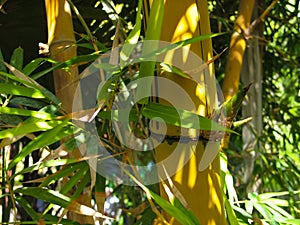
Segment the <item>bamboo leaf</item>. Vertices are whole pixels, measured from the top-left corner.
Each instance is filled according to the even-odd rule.
[[[142,5],[143,1],[141,0],[139,0],[138,3],[138,8],[136,18],[135,25],[131,32],[129,34],[120,53],[120,67],[123,68],[126,64],[131,54],[137,43],[140,36],[141,27],[141,23],[142,17],[141,18]]]
[[[69,126],[67,121],[61,121],[59,125],[56,126],[52,129],[45,132],[44,132],[37,137],[23,148],[17,156],[9,163],[8,167],[9,171],[11,169],[26,156],[32,152],[37,149],[54,143],[72,134],[76,133],[76,131],[73,126]],[[48,124],[51,122],[55,122],[51,120]]]
[[[8,94],[20,96],[34,98],[39,99],[43,99],[47,97],[40,91],[35,89],[22,86],[15,85],[6,83],[0,83],[0,93],[4,94]]]
[[[78,161],[78,159],[66,158],[68,159],[58,159],[46,161],[41,163],[42,162],[38,162],[33,165],[29,167],[25,168],[17,173],[13,174],[12,177],[13,178],[16,176],[27,173],[37,170],[42,169],[47,167],[51,167],[64,166],[74,163]]]
[[[31,196],[36,198],[41,199],[50,203],[52,203],[60,206],[66,208],[70,205],[71,201],[72,200],[68,197],[59,193],[59,192],[47,189],[36,187],[22,187],[15,190],[15,193],[18,193]]]
[[[53,115],[45,112],[29,110],[19,108],[1,107],[0,108],[0,113],[14,115],[24,116],[28,116],[37,118],[45,120],[49,120],[55,118]]]
[[[185,73],[179,69],[173,66],[166,63],[160,63],[161,69],[162,71],[171,72],[178,75],[182,76],[182,77],[191,79],[191,76]]]
[[[151,196],[158,205],[160,205],[160,207],[172,216],[179,222],[184,225],[200,225],[200,223],[198,221],[196,222],[193,220],[188,216],[187,215],[185,211],[187,210],[182,211],[158,195],[154,193],[149,190]]]
[[[2,55],[1,47],[0,50],[0,72],[5,72],[6,74],[7,71],[5,66],[3,62],[4,62],[3,53]],[[1,78],[0,81],[1,83]]]
[[[35,222],[39,221],[40,217],[39,216],[35,211],[31,205],[30,205],[26,199],[20,196],[16,196],[15,198],[16,200],[20,205],[27,213]]]
[[[180,205],[184,208],[179,208],[169,202],[163,198],[151,191],[126,170],[124,172],[139,186],[144,190],[146,194],[151,196],[152,199],[164,210],[176,219],[180,224],[185,225],[200,225],[199,221],[198,220],[194,220],[194,216],[192,219],[189,214],[192,212],[186,212],[190,210],[185,209],[182,205]],[[178,204],[181,204],[178,199]]]
[[[29,98],[25,97],[15,97],[9,101],[13,105],[26,106],[36,109],[40,109],[46,106],[46,103],[40,100],[36,99]]]
[[[45,58],[38,58],[33,60],[25,66],[22,71],[23,71],[23,73],[27,75],[27,76],[37,69],[39,67],[44,63],[48,61],[53,61]]]
[[[156,56],[160,55],[169,51],[178,49],[190,44],[201,41],[226,34],[227,33],[217,33],[213,34],[208,34],[195,37],[181,41],[167,45],[158,49],[153,50],[153,46],[150,52],[142,57],[137,59],[136,61],[134,60],[133,59],[133,63],[137,62],[138,61],[151,61],[155,58],[153,57]]]
[[[162,0],[154,0],[151,7],[149,19],[147,22],[147,28],[145,36],[145,40],[159,40],[161,32],[164,14],[164,1]],[[144,56],[148,56],[150,52],[150,60],[145,60],[145,59],[140,62],[142,62],[140,66],[140,77],[142,78],[148,76],[154,76],[155,64],[155,54],[151,54],[152,50],[157,50],[158,46],[158,41],[155,45],[152,41],[150,43],[146,41],[143,45],[142,54],[142,58],[148,58]],[[151,82],[148,83],[150,84],[145,84],[145,86],[137,88],[137,99],[140,99],[141,93],[146,91],[146,96],[150,96],[151,88]],[[148,102],[148,99],[144,99],[139,102],[144,104]]]
[[[23,187],[15,190],[15,193],[18,193],[34,197],[56,205],[58,205],[71,211],[80,214],[88,216],[95,216],[100,218],[111,219],[110,217],[107,217],[89,207],[72,200],[71,198],[56,191],[51,190],[42,188],[34,187]]]
[[[226,210],[228,217],[228,219],[230,223],[230,225],[239,225],[239,223],[237,219],[237,217],[230,203],[224,193],[224,201]]]
[[[32,87],[36,89],[41,91],[44,95],[45,96],[54,103],[58,105],[62,104],[61,103],[59,99],[51,92],[42,86],[37,82],[31,78],[27,76],[23,73],[14,67],[6,63],[5,64],[11,71],[16,77],[24,81],[25,81],[24,85],[30,87]],[[25,83],[29,83],[31,85],[29,85]]]
[[[54,128],[62,124],[64,122],[60,121],[44,121],[39,120],[32,122],[23,124],[17,127],[0,131],[0,139],[7,138],[11,138],[16,136],[23,135],[34,132],[41,131],[49,130]]]
[[[31,78],[35,80],[53,71],[58,69],[62,69],[67,68],[71,66],[83,64],[91,62],[96,60],[99,56],[99,54],[97,53],[93,53],[89,55],[85,55],[77,56],[73,58],[62,63],[58,63],[52,67],[43,71],[37,73],[31,76]]]
[[[86,175],[89,169],[88,165],[86,162],[83,167],[82,165],[79,170],[72,176],[70,178],[66,184],[60,189],[61,193],[66,194],[76,185],[79,184],[82,177]]]
[[[50,175],[44,180],[42,182],[40,185],[41,187],[45,187],[49,185],[49,184],[58,180],[64,177],[65,177],[73,172],[74,172],[79,169],[80,169],[84,170],[89,167],[86,167],[87,163],[84,161],[78,163],[72,164],[74,163],[65,166],[63,167],[58,171]]]
[[[19,70],[21,70],[23,66],[24,54],[24,50],[20,47],[16,48],[13,52],[13,53],[11,57],[10,64]]]
[[[168,124],[185,128],[191,128],[205,130],[212,130],[229,131],[229,130],[215,122],[215,121],[209,119],[198,115],[189,111],[181,109],[177,109],[173,107],[157,103],[148,103],[144,108],[142,111],[142,115],[150,119],[161,121],[158,118],[162,119]]]
[[[15,193],[18,193],[34,197],[56,205],[58,205],[69,210],[70,211],[80,214],[88,216],[95,216],[99,218],[112,219],[112,218],[105,216],[102,214],[89,207],[72,200],[71,198],[56,191],[51,190],[43,188],[35,187],[23,187],[15,190]]]

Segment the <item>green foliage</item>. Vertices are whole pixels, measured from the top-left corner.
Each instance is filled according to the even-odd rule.
[[[90,170],[85,157],[63,159],[62,156],[75,150],[77,146],[89,143],[90,132],[75,125],[70,116],[62,111],[60,101],[51,91],[41,85],[35,80],[45,78],[50,73],[58,69],[69,71],[70,66],[80,66],[84,68],[108,51],[112,44],[111,38],[119,33],[117,38],[134,45],[125,45],[121,52],[125,56],[123,65],[119,68],[103,63],[97,69],[114,72],[104,88],[105,92],[99,94],[99,100],[106,99],[106,103],[97,116],[96,121],[99,131],[99,137],[122,161],[127,159],[121,155],[130,151],[116,140],[116,131],[111,128],[112,120],[121,121],[119,115],[123,112],[109,109],[109,101],[120,91],[119,87],[140,76],[138,70],[128,74],[132,67],[139,67],[140,58],[128,66],[126,64],[135,44],[142,38],[156,39],[160,34],[154,30],[162,20],[162,13],[151,22],[144,36],[142,21],[142,1],[117,2],[103,1],[93,5],[91,1],[73,1],[91,31],[88,36],[87,28],[83,29],[77,19],[74,19],[79,56],[61,63],[48,58],[36,58],[24,66],[24,52],[22,48],[15,48],[8,65],[4,63],[4,58],[0,49],[0,110],[1,188],[2,222],[8,222],[11,211],[22,216],[22,222],[53,224],[76,224],[76,222],[60,218],[65,208],[72,212],[106,218],[93,208],[81,205],[76,199],[92,182]],[[226,151],[228,158],[223,157],[222,176],[225,206],[230,224],[299,224],[299,198],[300,174],[299,139],[300,130],[299,55],[300,51],[299,38],[299,13],[297,7],[298,1],[280,1],[264,22],[266,27],[263,41],[264,65],[263,95],[264,101],[264,128],[262,136],[258,137],[261,148],[256,150],[260,153],[260,158],[256,160],[252,179],[249,184],[242,184],[241,171],[243,167],[237,159],[243,157],[241,136],[232,135],[230,151]],[[127,210],[115,224],[122,224],[129,217],[131,224],[150,224],[156,216],[148,198],[152,198],[159,208],[166,211],[182,224],[199,224],[193,213],[184,206],[176,197],[170,202],[162,198],[153,191],[154,187],[147,187],[134,178],[131,179],[139,185],[141,189],[126,186],[119,184],[113,184],[113,194],[117,196]],[[207,130],[211,129],[212,120],[198,116],[188,111],[158,104],[143,102],[145,105],[138,104],[131,110],[130,121],[136,133],[146,139],[148,131],[147,126],[148,119],[163,118],[166,123],[181,127]],[[210,2],[212,13],[212,28],[214,34],[197,37],[158,49],[153,47],[142,56],[150,59],[158,55],[194,42],[218,36],[224,32],[231,32],[238,5],[216,0]],[[229,34],[214,40],[215,51],[219,52],[229,45]],[[145,165],[153,160],[152,154],[147,155],[142,152],[136,156],[135,164]],[[215,63],[218,79],[222,78],[225,56]],[[142,74],[152,74],[156,71],[153,62],[145,66],[141,66]],[[169,65],[161,64],[161,69],[174,72],[180,76],[188,76],[181,71]],[[257,185],[259,193],[246,191],[245,185]],[[136,214],[132,213],[143,203],[147,206]],[[69,179],[63,186],[56,185],[63,179]],[[115,87],[115,93],[106,93],[111,87]],[[45,205],[41,207],[36,206],[37,201],[42,201]],[[95,43],[99,51],[95,52],[91,42]],[[161,11],[162,1],[155,1]],[[215,129],[224,130],[222,126],[215,124]],[[119,20],[122,28],[115,32]],[[54,66],[46,69],[41,67],[47,64]],[[200,127],[195,127],[195,121],[199,122]],[[91,34],[99,40],[91,40]],[[96,192],[104,188],[96,186]],[[63,145],[58,142],[68,139]],[[98,161],[104,160],[100,154]],[[78,209],[84,207],[84,212]]]

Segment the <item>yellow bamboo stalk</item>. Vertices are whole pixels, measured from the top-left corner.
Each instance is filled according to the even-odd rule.
[[[181,145],[182,150],[178,162],[174,162],[174,165],[166,165],[166,167],[178,167],[175,174],[171,177],[171,182],[175,185],[172,188],[169,181],[169,189],[175,193],[179,191],[180,195],[175,194],[176,197],[183,196],[187,206],[195,213],[201,224],[210,225],[225,225],[226,223],[221,190],[219,157],[218,155],[209,167],[203,171],[198,171],[198,166],[204,152],[204,147],[202,142]],[[197,36],[210,33],[210,26],[208,14],[207,0],[187,0],[183,1],[171,0],[165,0],[165,9],[164,20],[162,29],[161,40],[172,42],[183,40]],[[190,98],[198,108],[194,112],[204,116],[210,113],[210,106],[214,107],[216,103],[216,91],[213,73],[213,65],[210,65],[211,79],[206,83],[209,88],[204,92],[200,90],[206,89],[202,85],[196,84],[190,80],[171,73],[165,73],[161,75],[167,77],[178,84],[188,93]],[[212,50],[211,39],[185,47],[189,52],[192,51],[202,58],[204,62],[208,61],[212,56]],[[171,144],[164,142],[155,149],[155,157],[158,162],[164,160],[172,154],[178,143]],[[182,135],[177,127],[167,126],[167,135],[174,136],[178,136]],[[180,224],[171,216],[165,213],[163,213],[170,224]],[[160,185],[161,196],[168,199],[168,195],[164,186]],[[180,164],[182,159],[189,156],[191,154],[189,161],[180,169]],[[164,223],[158,219],[153,223],[156,225]],[[183,103],[183,108],[187,110],[195,110],[185,107]],[[176,90],[166,90],[172,92],[176,95]],[[184,64],[185,57],[183,53],[182,59]],[[188,135],[194,135],[187,130]],[[168,104],[161,99],[161,103]],[[165,172],[159,171],[159,175]],[[178,97],[180,102],[180,95]]]
[[[50,57],[58,61],[63,62],[76,56],[77,54],[75,44],[75,38],[73,28],[71,12],[70,7],[66,0],[45,0],[45,4],[47,17],[48,35],[48,44],[50,53]],[[72,112],[72,105],[75,91],[78,84],[78,68],[75,66],[70,68],[70,73],[63,70],[56,70],[53,72],[55,89],[57,97],[62,101],[63,110],[69,113]],[[93,224],[95,220],[90,216],[84,216],[69,212],[68,215],[69,218],[80,223],[88,223]],[[84,193],[76,200],[80,203],[91,207],[91,197],[89,193]],[[74,158],[79,158],[81,156],[78,150],[69,154],[69,157]]]
[[[225,72],[225,77],[223,83],[222,89],[224,98],[225,101],[231,98],[235,94],[237,93],[240,80],[240,75],[242,68],[243,57],[245,52],[247,43],[247,39],[250,34],[250,26],[251,18],[255,1],[256,0],[241,0],[239,8],[239,13],[237,18],[235,22],[234,31],[231,38],[230,45],[230,51],[226,65]],[[230,137],[229,135],[223,139],[222,146],[227,149]]]
[[[52,58],[58,61],[63,62],[71,58],[76,56],[76,47],[74,46],[75,40],[72,21],[70,8],[68,4],[65,0],[45,0],[46,11],[47,15],[48,35],[48,43],[50,54]],[[54,82],[56,94],[61,100],[63,105],[63,109],[68,113],[72,111],[72,102],[75,90],[77,83],[74,82],[78,75],[78,71],[77,67],[72,67],[70,73],[62,70],[54,70]]]
[[[255,0],[241,0],[239,8],[239,13],[237,18],[235,22],[234,31],[231,38],[230,45],[230,53],[227,62],[225,70],[225,76],[222,89],[223,91],[224,99],[227,100],[229,99],[237,92],[240,79],[240,75],[244,53],[246,48],[247,41],[247,37],[249,37],[249,28]]]

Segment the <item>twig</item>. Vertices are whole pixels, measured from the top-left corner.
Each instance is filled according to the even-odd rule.
[[[279,0],[274,0],[266,9],[257,19],[253,21],[249,27],[249,34],[253,32],[252,31],[256,28],[259,23],[263,21],[265,17],[269,14],[272,9]]]

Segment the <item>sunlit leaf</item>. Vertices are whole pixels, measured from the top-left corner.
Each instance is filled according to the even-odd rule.
[[[67,121],[60,121],[54,128],[45,132],[44,132],[38,136],[32,141],[24,147],[14,159],[9,163],[8,168],[9,169],[11,169],[26,156],[32,152],[37,149],[54,143],[72,134],[76,133],[76,131],[73,126],[69,126]],[[49,122],[53,122],[55,121],[51,121]]]
[[[110,218],[105,216],[100,213],[89,207],[72,200],[71,198],[56,191],[51,190],[42,188],[34,187],[22,187],[15,190],[16,193],[19,193],[37,198],[53,204],[58,205],[71,211],[80,214],[88,216],[95,216],[99,218],[101,218],[112,219]]]
[[[54,116],[48,113],[36,111],[22,109],[20,108],[19,108],[1,107],[0,108],[0,115],[1,113],[15,115],[25,116],[29,116],[41,119],[48,120],[52,119],[56,116]]]
[[[185,128],[191,128],[205,130],[215,130],[228,131],[228,129],[209,119],[198,115],[187,110],[179,109],[169,106],[157,103],[148,103],[144,108],[142,111],[142,115],[150,119],[161,121],[161,119],[167,123],[168,124],[178,126]]]
[[[87,167],[87,163],[84,161],[81,162],[69,164],[66,165],[56,172],[48,176],[44,179],[43,179],[41,184],[40,185],[41,187],[45,187],[49,185],[49,184],[54,182],[67,176],[79,169],[85,170],[89,167]]]
[[[239,225],[239,223],[236,215],[231,205],[226,196],[224,196],[224,200],[225,204],[226,212],[228,216],[228,219],[230,223],[230,225]]]
[[[37,82],[17,69],[14,67],[6,63],[5,64],[11,71],[15,76],[24,81],[25,81],[24,84],[25,86],[32,87],[36,89],[41,91],[44,95],[45,96],[54,103],[58,105],[62,104],[61,103],[59,99],[50,91],[45,88]],[[31,85],[29,85],[25,83],[29,83]]]
[[[128,60],[140,37],[142,16],[141,17],[142,5],[143,1],[141,0],[139,0],[138,3],[138,8],[136,18],[135,25],[131,32],[130,32],[120,53],[120,66],[121,68],[125,66],[127,64],[127,60]]]
[[[92,53],[94,54],[77,56],[73,58],[62,63],[59,63],[50,68],[32,75],[31,78],[35,80],[55,70],[60,69],[67,68],[71,66],[76,65],[85,64],[96,60],[99,56],[99,54],[97,53]]]
[[[25,66],[22,71],[23,71],[24,74],[29,75],[38,68],[44,63],[50,60],[46,58],[38,58],[33,60]]]
[[[143,59],[139,61],[142,62],[140,66],[140,71],[139,73],[141,78],[148,76],[154,76],[155,64],[155,58],[156,54],[150,54],[154,51],[158,49],[158,42],[155,43],[151,42],[147,42],[147,40],[159,40],[161,32],[164,15],[164,0],[154,0],[151,6],[149,18],[147,22],[147,28],[145,36],[145,42],[143,43],[142,56]],[[150,81],[149,83],[137,88],[137,99],[140,99],[140,96],[145,96],[144,94],[140,94],[146,92],[146,96],[150,96],[151,86]],[[142,103],[147,103],[148,99],[144,99],[139,102]],[[146,57],[149,56],[151,57]]]
[[[16,136],[23,135],[34,132],[40,131],[44,131],[52,129],[62,124],[64,122],[60,121],[47,121],[37,120],[39,121],[35,121],[32,123],[28,123],[20,125],[17,127],[0,131],[0,139],[5,138],[11,138]]]
[[[34,98],[39,99],[43,99],[47,97],[40,91],[36,89],[26,87],[22,86],[15,85],[6,83],[0,83],[0,93],[4,94],[8,94],[20,96]]]
[[[178,205],[179,203],[180,207],[179,208],[174,205],[173,205],[168,201],[156,194],[150,190],[140,182],[132,175],[129,172],[125,171],[128,176],[138,185],[149,195],[150,195],[159,206],[173,217],[179,222],[183,225],[200,225],[199,221],[197,219],[196,220],[194,214],[192,217],[192,212],[184,207],[180,202],[179,199],[176,204]]]

